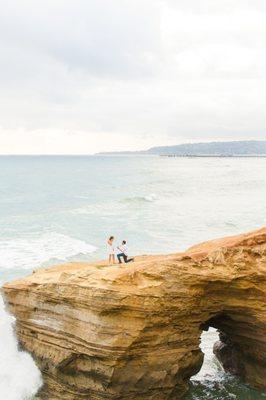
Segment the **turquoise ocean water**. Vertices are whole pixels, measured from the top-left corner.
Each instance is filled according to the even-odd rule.
[[[0,157],[0,283],[29,273],[40,266],[68,260],[93,260],[106,257],[106,237],[112,233],[118,241],[126,238],[131,254],[164,253],[181,251],[193,244],[205,240],[255,229],[265,225],[266,197],[266,158],[176,158],[154,157],[37,157]],[[26,354],[17,351],[17,344],[12,332],[13,319],[5,312],[0,300],[0,397],[9,400],[24,400],[35,393],[40,383],[40,376],[31,358]],[[204,365],[199,375],[193,378],[187,400],[206,399],[235,399],[244,400],[266,399],[265,394],[252,390],[237,380],[223,373],[212,353],[212,345],[218,334],[212,330],[203,335],[202,346],[206,355]]]

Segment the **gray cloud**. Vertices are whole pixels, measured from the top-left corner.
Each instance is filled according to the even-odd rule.
[[[176,1],[166,0],[13,0],[7,2],[0,0],[1,13],[0,18],[0,152],[56,152],[91,152],[100,150],[148,147],[154,144],[167,144],[193,140],[259,138],[264,136],[265,119],[264,115],[266,91],[266,28],[265,24],[266,10],[265,2],[260,0],[204,0],[200,2],[193,0]]]

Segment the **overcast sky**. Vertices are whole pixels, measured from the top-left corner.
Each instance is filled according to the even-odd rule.
[[[0,0],[0,154],[19,153],[93,153],[99,151],[144,149],[156,145],[176,144],[184,142],[216,140],[265,139],[266,105],[266,0]]]

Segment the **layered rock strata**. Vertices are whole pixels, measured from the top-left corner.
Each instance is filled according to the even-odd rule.
[[[41,270],[26,278],[6,284],[2,290],[9,310],[15,316],[17,337],[22,346],[33,355],[43,374],[44,384],[39,397],[51,400],[88,400],[167,400],[181,398],[187,390],[189,378],[200,370],[203,360],[203,355],[199,347],[202,330],[212,326],[220,331],[221,342],[215,345],[215,352],[225,369],[240,376],[253,387],[263,389],[266,385],[266,315],[265,310],[266,228],[239,236],[215,240],[192,247],[187,252],[176,254],[138,257],[135,263],[119,266],[108,266],[103,262],[91,264],[83,263],[72,263]]]

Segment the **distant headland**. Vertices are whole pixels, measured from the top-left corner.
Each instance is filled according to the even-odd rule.
[[[266,156],[266,141],[250,140],[248,141],[237,141],[215,142],[190,143],[168,146],[153,147],[147,150],[139,151],[132,151],[104,152],[98,153],[95,155],[157,155],[161,156],[192,157],[226,157],[241,156],[245,157],[260,156]]]

